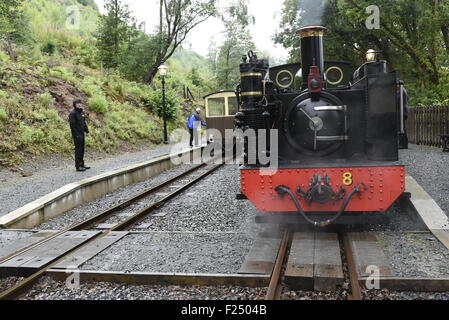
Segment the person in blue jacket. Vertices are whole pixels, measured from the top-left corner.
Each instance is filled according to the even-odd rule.
[[[206,126],[205,122],[201,121],[200,114],[201,110],[202,109],[198,108],[196,110],[192,112],[187,121],[187,127],[189,131],[190,135],[190,147],[193,147],[193,141],[195,137],[195,146],[196,148],[199,144],[198,139],[198,134],[195,135],[195,131],[198,130],[199,125]]]

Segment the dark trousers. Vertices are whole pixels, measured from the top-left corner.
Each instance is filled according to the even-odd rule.
[[[195,146],[196,148],[199,144],[198,139],[198,130],[194,129],[189,129],[190,137],[190,146],[193,147],[193,143],[195,139]],[[196,130],[196,135],[195,133]]]
[[[81,137],[74,137],[75,151],[75,165],[77,169],[84,166],[84,162],[85,144],[85,137],[83,136],[79,136]]]

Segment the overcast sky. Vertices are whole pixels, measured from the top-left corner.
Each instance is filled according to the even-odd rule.
[[[250,12],[256,19],[256,24],[251,29],[252,35],[258,49],[264,51],[268,51],[274,57],[281,60],[285,60],[289,53],[281,46],[276,46],[271,39],[279,24],[280,16],[283,0],[249,0],[249,8]],[[195,28],[183,46],[188,49],[191,45],[192,50],[206,57],[210,41],[213,38],[218,45],[224,40],[221,34],[223,27],[221,21],[212,18]],[[146,22],[147,32],[151,32],[156,27],[159,22],[158,13],[158,6],[159,0],[122,0],[127,3],[139,22]],[[104,13],[103,5],[106,0],[95,0],[99,7],[100,11]],[[230,2],[227,0],[218,0],[221,7],[225,6]]]

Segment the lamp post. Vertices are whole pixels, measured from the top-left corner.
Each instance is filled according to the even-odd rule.
[[[162,80],[162,91],[163,107],[163,111],[164,131],[164,144],[169,144],[168,138],[167,125],[167,119],[166,104],[165,85],[165,78],[167,74],[168,69],[166,65],[163,64],[158,68],[160,76]]]

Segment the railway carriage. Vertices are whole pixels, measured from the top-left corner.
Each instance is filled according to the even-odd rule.
[[[234,129],[234,120],[239,108],[235,91],[231,91],[220,91],[212,93],[203,97],[205,103],[207,130],[208,130],[207,135],[208,143],[213,142],[217,139],[210,130],[211,128],[220,132],[222,138],[225,138],[225,129]]]

